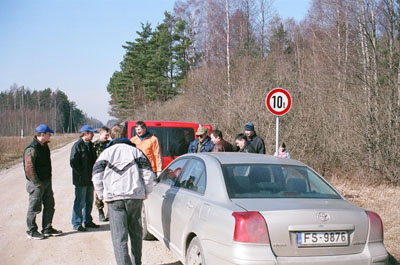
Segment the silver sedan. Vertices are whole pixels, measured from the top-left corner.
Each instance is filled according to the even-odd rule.
[[[155,183],[153,191],[144,203],[142,218],[144,237],[148,238],[153,235],[175,253],[184,264],[207,264],[212,265],[235,264],[253,265],[257,264],[324,265],[347,265],[388,264],[388,254],[383,243],[383,227],[381,219],[378,214],[363,209],[349,202],[322,177],[309,167],[299,161],[256,154],[228,153],[199,153],[184,155],[173,161],[163,172]]]

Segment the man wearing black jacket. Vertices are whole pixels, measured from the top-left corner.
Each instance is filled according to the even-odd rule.
[[[236,135],[235,142],[236,144],[239,149],[239,152],[248,153],[257,153],[253,146],[248,142],[246,135],[243,134],[243,133]]]
[[[73,208],[72,221],[73,229],[81,232],[86,231],[86,228],[97,228],[100,226],[92,222],[93,221],[91,213],[93,207],[94,191],[92,180],[92,172],[93,166],[96,160],[96,154],[92,141],[95,130],[88,125],[84,125],[80,130],[81,134],[80,139],[72,146],[70,157],[70,165],[72,168],[73,180],[73,184],[75,187],[75,198]]]
[[[265,154],[266,153],[265,149],[265,145],[263,139],[257,135],[254,128],[254,124],[251,122],[249,122],[245,124],[244,129],[244,133],[247,137],[247,141],[253,146],[256,152],[257,153],[261,154]]]

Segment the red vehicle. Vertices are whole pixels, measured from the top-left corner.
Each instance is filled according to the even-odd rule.
[[[150,134],[154,134],[159,140],[161,149],[162,161],[162,170],[173,160],[177,157],[183,154],[187,153],[190,142],[197,138],[195,134],[198,128],[202,126],[207,128],[210,134],[212,130],[212,125],[202,125],[198,123],[188,122],[166,121],[142,121],[147,125],[147,130]],[[136,121],[127,121],[124,125],[127,129],[127,133],[129,140],[135,135],[135,127]]]

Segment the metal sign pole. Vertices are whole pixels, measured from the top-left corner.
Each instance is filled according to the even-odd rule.
[[[279,148],[279,116],[276,116],[276,156],[278,156],[279,152],[278,154]]]

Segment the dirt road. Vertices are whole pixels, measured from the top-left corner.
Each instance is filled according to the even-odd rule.
[[[56,209],[52,225],[57,229],[63,230],[64,234],[58,237],[53,237],[42,240],[26,239],[26,214],[28,202],[28,195],[25,189],[26,180],[23,171],[22,162],[9,169],[0,171],[0,254],[1,264],[116,264],[115,262],[109,228],[109,224],[99,222],[97,211],[94,206],[92,214],[95,222],[101,225],[101,229],[91,229],[87,232],[79,233],[72,229],[71,221],[74,192],[72,181],[71,169],[69,165],[69,155],[72,143],[60,149],[52,150],[53,186],[56,204]],[[144,241],[142,262],[146,265],[162,264],[167,265],[178,265],[182,264],[158,241]],[[41,231],[41,213],[36,220]]]

